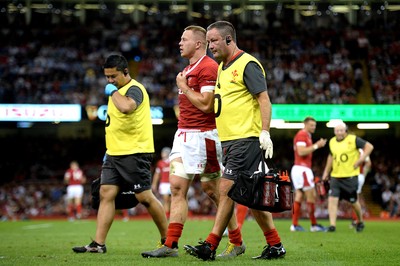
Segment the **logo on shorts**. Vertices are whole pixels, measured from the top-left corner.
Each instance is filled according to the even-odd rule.
[[[233,170],[231,169],[225,169],[225,174],[232,175],[233,174]]]
[[[136,189],[140,189],[141,187],[141,185],[139,184],[135,184],[134,187],[135,191]]]

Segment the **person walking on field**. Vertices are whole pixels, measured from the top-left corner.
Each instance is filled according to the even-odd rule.
[[[167,216],[168,217],[170,213],[171,193],[169,178],[170,166],[169,156],[170,154],[171,148],[165,146],[161,151],[161,159],[157,161],[155,171],[153,175],[152,184],[152,190],[154,194],[158,192],[160,196],[161,194],[163,206]]]
[[[357,223],[355,227],[357,232],[362,232],[365,226],[363,220],[361,205],[360,205],[357,192],[358,188],[358,177],[360,173],[360,166],[365,162],[366,158],[370,155],[374,148],[372,144],[365,140],[353,134],[349,134],[347,126],[345,123],[340,123],[333,128],[335,136],[330,139],[329,143],[330,153],[328,156],[322,178],[326,181],[330,179],[330,188],[328,202],[328,209],[330,225],[327,232],[336,232],[336,223],[339,200],[343,199],[350,202],[357,217]],[[360,154],[359,149],[364,151]]]
[[[189,245],[184,246],[185,250],[191,255],[206,261],[215,259],[215,255],[224,231],[232,217],[236,217],[234,213],[234,201],[228,197],[228,192],[241,171],[255,172],[263,161],[263,149],[267,158],[271,158],[273,154],[273,144],[269,134],[272,108],[268,94],[265,73],[261,64],[256,58],[241,50],[237,45],[235,27],[228,21],[218,21],[208,26],[207,31],[207,41],[210,49],[216,60],[220,62],[215,96],[216,101],[215,108],[217,127],[222,146],[224,171],[219,186],[220,199],[213,227],[206,239],[195,246]],[[263,233],[266,244],[261,254],[253,259],[265,259],[282,258],[286,253],[274,224],[271,213],[252,209],[253,215]],[[243,242],[240,228],[236,224],[235,228],[229,230],[229,242],[226,249],[218,256],[221,258],[233,258],[244,253],[245,247]]]
[[[86,182],[86,177],[81,169],[80,169],[78,161],[72,161],[69,168],[64,175],[64,181],[67,185],[67,196],[66,194],[67,202],[67,207],[68,219],[72,222],[75,218],[80,219],[82,218],[82,201],[84,190],[83,184],[87,183]]]
[[[77,253],[106,253],[107,249],[105,244],[107,235],[112,225],[115,214],[115,200],[121,184],[128,184],[139,202],[145,206],[157,227],[161,238],[161,243],[165,241],[167,226],[167,218],[161,202],[156,198],[151,189],[151,173],[150,169],[153,158],[154,149],[153,132],[150,110],[150,101],[146,90],[142,84],[130,77],[127,60],[122,55],[109,55],[103,67],[108,83],[105,88],[105,93],[108,97],[107,119],[105,125],[107,150],[102,167],[100,185],[100,203],[97,215],[97,221],[96,234],[94,240],[86,246],[74,247],[73,251]],[[132,243],[137,243],[132,235]]]
[[[362,194],[362,189],[365,182],[365,179],[370,171],[372,166],[372,162],[369,156],[368,155],[365,159],[365,160],[360,166],[360,173],[358,176],[358,188],[357,190],[358,198],[360,201],[360,198]],[[352,221],[350,225],[350,228],[356,228],[358,221],[356,213],[353,210],[352,215]],[[359,149],[360,153],[360,156],[363,152],[363,149]]]
[[[293,140],[294,158],[294,164],[291,170],[291,177],[295,190],[295,194],[293,206],[292,220],[292,224],[290,227],[290,231],[306,231],[298,222],[301,214],[301,205],[304,197],[305,197],[307,206],[308,214],[311,223],[310,232],[322,232],[326,230],[322,225],[318,224],[314,213],[315,211],[316,193],[314,179],[314,175],[312,171],[312,153],[326,145],[327,140],[322,138],[313,144],[312,137],[316,129],[316,120],[311,117],[306,117],[303,122],[304,124],[304,128],[298,131]]]
[[[171,198],[171,210],[166,240],[163,246],[155,250],[143,252],[142,256],[146,258],[157,257],[178,257],[178,245],[188,213],[188,191],[194,178],[199,175],[203,191],[217,204],[219,200],[218,186],[221,174],[221,166],[222,150],[216,127],[214,109],[214,93],[216,81],[218,64],[213,59],[206,55],[206,30],[199,26],[187,26],[183,32],[179,44],[181,56],[189,60],[189,65],[177,75],[176,80],[179,91],[179,107],[180,113],[178,121],[178,129],[175,134],[173,145],[170,156],[170,180],[172,197]]]

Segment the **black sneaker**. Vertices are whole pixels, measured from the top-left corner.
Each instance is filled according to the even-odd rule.
[[[336,227],[334,226],[329,226],[327,230],[327,232],[335,232],[336,231]]]
[[[285,257],[286,251],[281,243],[278,244],[273,246],[268,245],[266,246],[265,246],[261,254],[261,255],[252,258],[255,259],[269,259],[267,260],[281,258]]]
[[[189,254],[205,261],[210,260],[215,260],[216,251],[211,249],[212,245],[209,243],[205,241],[200,241],[199,244],[201,245],[194,246],[188,245],[184,245],[184,250]]]
[[[363,222],[359,222],[358,224],[357,222],[356,228],[356,232],[362,232],[365,226]]]
[[[352,220],[351,224],[349,226],[350,229],[352,229],[356,228],[357,224],[357,221],[353,220]]]
[[[94,253],[106,253],[107,250],[105,245],[101,245],[97,243],[94,241],[93,241],[88,245],[80,247],[73,247],[72,250],[77,253],[83,253],[87,252]]]

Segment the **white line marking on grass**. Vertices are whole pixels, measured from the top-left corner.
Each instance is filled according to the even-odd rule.
[[[30,225],[22,227],[23,230],[33,230],[37,229],[48,228],[52,226],[52,224],[50,223],[46,223],[44,224]]]

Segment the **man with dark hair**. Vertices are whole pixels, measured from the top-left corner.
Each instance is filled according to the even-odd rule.
[[[108,97],[107,119],[105,125],[107,150],[104,159],[101,172],[100,203],[97,216],[96,236],[90,244],[82,247],[74,247],[73,251],[79,253],[89,252],[94,253],[103,253],[107,251],[105,244],[106,238],[113,221],[115,213],[115,199],[122,184],[127,183],[135,194],[138,201],[145,206],[152,217],[160,233],[161,242],[165,241],[167,226],[167,218],[161,203],[151,191],[151,173],[150,168],[154,151],[153,132],[150,110],[150,101],[146,90],[142,84],[130,77],[127,61],[122,55],[111,55],[106,60],[104,67],[104,73],[108,82],[105,88],[105,93]]]
[[[271,103],[268,95],[264,69],[259,61],[254,57],[238,48],[236,41],[236,34],[233,25],[226,21],[217,21],[207,27],[207,40],[209,48],[216,60],[220,62],[215,96],[216,100],[216,123],[223,150],[223,158],[224,172],[219,184],[219,190],[220,198],[212,231],[204,241],[195,246],[188,245],[184,247],[188,253],[203,260],[214,260],[216,251],[224,231],[232,217],[236,218],[234,211],[234,202],[227,194],[241,172],[246,171],[255,172],[263,162],[263,149],[267,158],[272,158],[273,152],[273,144],[270,137]],[[267,243],[261,254],[254,259],[269,259],[283,257],[286,253],[274,224],[271,213],[252,209],[253,215],[261,229]],[[229,229],[229,244],[220,257],[234,257],[243,253],[243,243],[240,229],[236,223],[236,228]]]

